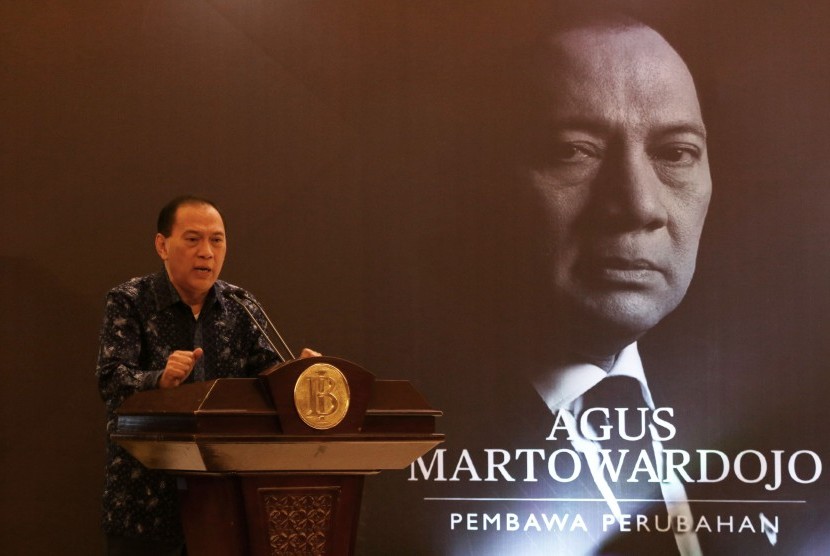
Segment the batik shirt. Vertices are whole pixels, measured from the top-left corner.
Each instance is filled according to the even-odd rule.
[[[96,373],[100,393],[107,406],[107,457],[102,526],[106,533],[160,541],[181,542],[183,538],[177,507],[176,479],[164,472],[149,470],[109,439],[117,424],[115,412],[124,400],[135,392],[155,388],[169,356],[176,350],[192,350],[199,346],[205,351],[187,381],[232,377],[252,377],[277,362],[277,356],[241,306],[224,296],[224,290],[236,287],[218,280],[208,294],[198,319],[193,317],[191,308],[182,301],[163,270],[156,274],[133,279],[108,291]],[[249,307],[263,325],[262,313],[249,303]]]

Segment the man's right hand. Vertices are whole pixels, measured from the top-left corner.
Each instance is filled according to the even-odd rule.
[[[175,351],[169,356],[164,370],[158,381],[159,388],[173,388],[177,387],[184,382],[192,371],[196,363],[202,356],[204,352],[202,348],[197,348],[193,351]]]

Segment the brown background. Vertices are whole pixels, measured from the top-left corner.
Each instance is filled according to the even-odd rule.
[[[99,1],[4,2],[0,7],[0,176],[2,191],[0,385],[0,549],[7,554],[93,554],[99,551],[98,511],[103,463],[103,411],[93,375],[104,292],[115,284],[160,267],[152,246],[156,211],[173,195],[189,191],[216,199],[226,214],[231,249],[223,277],[256,293],[295,349],[307,344],[359,363],[381,376],[412,378],[449,419],[460,387],[451,378],[461,355],[498,341],[501,328],[520,335],[525,324],[499,321],[498,310],[511,296],[499,288],[513,275],[493,251],[510,251],[512,239],[480,167],[468,162],[488,149],[470,138],[496,136],[498,129],[471,129],[470,121],[487,106],[476,106],[477,63],[506,64],[490,51],[523,34],[530,8],[510,2],[156,1]],[[715,188],[696,280],[684,305],[645,340],[646,361],[671,362],[679,379],[667,385],[701,401],[729,435],[741,435],[740,421],[787,428],[801,409],[822,407],[830,390],[827,374],[830,258],[826,244],[830,211],[830,62],[830,9],[818,2],[707,2],[676,8],[657,2],[628,2],[663,23],[684,50],[703,89]],[[818,427],[812,448],[827,454],[827,428]]]

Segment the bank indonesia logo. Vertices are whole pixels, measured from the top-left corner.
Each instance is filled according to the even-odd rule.
[[[294,393],[294,399],[295,407],[301,419],[309,426],[318,430],[326,430],[335,427],[342,422],[348,411],[350,400],[350,393],[348,383],[344,375],[338,368],[326,363],[318,363],[310,366],[299,376],[295,384]]]

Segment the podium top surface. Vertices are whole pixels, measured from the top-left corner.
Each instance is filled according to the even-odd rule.
[[[248,417],[245,421],[239,421],[240,432],[244,432],[247,423],[260,422],[256,430],[269,431],[278,434],[282,433],[278,421],[274,419],[278,414],[277,409],[261,386],[259,379],[227,378],[189,384],[173,389],[140,392],[127,399],[117,411],[118,419],[118,432],[135,431],[173,432],[177,430],[184,433],[209,432],[212,424],[224,422],[229,426],[236,419]],[[380,419],[389,424],[397,418],[399,425],[414,424],[415,420],[432,422],[443,413],[431,407],[423,397],[407,380],[376,380],[368,402],[362,432],[379,431]],[[407,427],[391,427],[402,432]],[[424,433],[423,427],[417,427],[412,432],[419,430]],[[309,435],[317,432],[309,429]]]
[[[369,472],[384,469],[402,468],[443,441],[443,435],[435,432],[435,419],[441,416],[407,380],[371,380],[360,383],[352,394],[354,415],[345,425],[327,430],[318,430],[301,422],[296,405],[287,401],[285,376],[290,376],[291,367],[300,368],[295,360],[285,369],[272,369],[282,374],[277,384],[264,373],[258,378],[228,378],[188,384],[172,389],[162,389],[140,392],[127,399],[117,411],[118,424],[111,438],[150,468],[202,472],[325,471]]]

